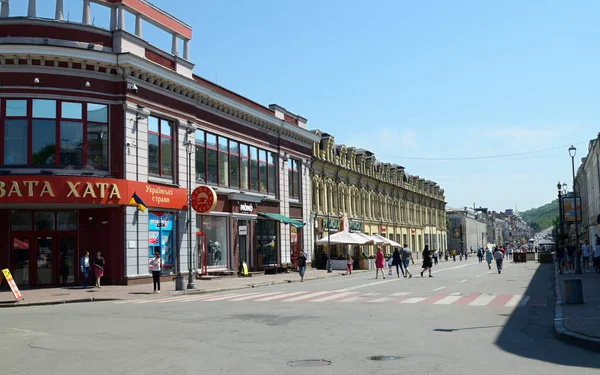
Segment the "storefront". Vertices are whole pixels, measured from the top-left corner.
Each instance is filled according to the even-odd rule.
[[[124,180],[105,178],[91,178],[76,176],[0,176],[0,229],[0,268],[9,268],[19,286],[69,285],[81,282],[79,271],[79,259],[88,251],[92,262],[98,251],[106,259],[105,281],[108,285],[125,283],[125,266],[123,259],[127,257],[127,250],[123,246],[125,239],[125,222],[124,207],[130,205],[131,198],[135,193],[149,209],[144,212],[139,211],[139,216],[148,214],[148,228],[141,228],[142,235],[149,234],[148,248],[134,250],[143,250],[145,259],[159,249],[168,273],[173,272],[175,260],[173,251],[176,228],[174,214],[162,210],[183,208],[187,200],[187,190]]]

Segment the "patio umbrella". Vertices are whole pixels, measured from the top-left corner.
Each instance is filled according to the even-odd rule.
[[[343,244],[352,245],[361,245],[370,244],[368,243],[373,240],[367,239],[359,236],[355,233],[345,232],[343,231],[332,234],[317,241],[316,242],[317,245],[345,245]]]
[[[397,247],[403,247],[400,244],[390,239],[384,237],[378,234],[375,234],[371,236],[383,242],[380,243],[385,246],[390,245],[388,246]]]

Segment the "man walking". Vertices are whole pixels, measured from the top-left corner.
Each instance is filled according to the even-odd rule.
[[[412,278],[412,274],[410,273],[409,268],[408,268],[411,261],[414,266],[414,261],[412,257],[412,251],[409,249],[407,244],[404,244],[404,248],[402,250],[402,260],[404,268],[404,278],[408,278],[406,277]]]
[[[298,271],[301,278],[301,282],[303,282],[303,279],[305,274],[306,266],[306,262],[307,260],[305,252],[302,249],[299,254],[297,259],[298,267]]]
[[[397,276],[399,279],[401,270],[402,276],[404,276],[404,270],[401,256],[400,252],[398,248],[395,248],[394,252],[392,256],[393,261],[393,265],[395,265],[396,269]]]
[[[502,251],[498,250],[494,253],[494,259],[495,257],[498,273],[500,274],[502,270],[502,266],[503,260],[504,255]]]

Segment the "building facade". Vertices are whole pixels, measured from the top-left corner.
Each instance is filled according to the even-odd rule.
[[[408,244],[413,251],[422,251],[426,244],[443,251],[447,247],[444,191],[434,182],[407,174],[402,166],[377,161],[374,154],[370,151],[335,144],[334,137],[315,129],[314,133],[319,136],[320,141],[314,143],[313,155],[310,169],[312,181],[311,218],[315,231],[314,242],[325,237],[328,233],[340,230],[340,221],[344,216],[348,219],[350,231],[360,232],[371,235],[378,234],[402,244]],[[328,250],[330,256],[342,255],[349,250],[342,247]],[[355,248],[350,251],[357,255],[358,250],[373,255],[374,246],[365,246],[364,249]]]
[[[450,231],[448,236],[449,250],[456,250],[458,255],[464,251],[469,252],[472,248],[475,252],[479,247],[486,247],[488,244],[488,230],[486,222],[486,214],[465,207],[463,210],[455,209],[448,209],[446,212],[448,216],[450,225]]]
[[[92,259],[99,250],[106,260],[105,282],[118,284],[144,282],[149,280],[148,258],[157,250],[162,256],[166,276],[205,266],[210,271],[236,270],[243,260],[253,269],[263,269],[292,262],[294,248],[312,247],[312,226],[303,226],[310,214],[310,178],[308,168],[314,142],[321,138],[305,129],[307,120],[276,105],[265,107],[195,75],[189,56],[192,28],[144,0],[93,0],[110,11],[110,29],[92,26],[90,0],[83,0],[82,22],[66,21],[62,0],[57,0],[54,19],[37,18],[35,0],[30,0],[27,17],[11,17],[8,1],[3,1],[0,22],[0,151],[0,269],[9,267],[18,285],[48,285],[80,283],[79,258],[88,250]],[[188,193],[199,185],[209,185],[217,191],[217,208],[206,215],[188,214]],[[172,37],[172,51],[163,51],[142,38],[142,22],[149,22]],[[125,21],[127,13],[135,17],[135,33],[126,32]],[[148,208],[130,204],[134,194]]]
[[[580,241],[588,240],[591,245],[600,244],[600,133],[597,138],[589,141],[587,155],[581,159],[581,163],[576,172],[577,193],[581,198],[581,204],[580,208],[582,212],[577,214],[583,219],[579,226]],[[574,234],[574,225],[566,226]]]

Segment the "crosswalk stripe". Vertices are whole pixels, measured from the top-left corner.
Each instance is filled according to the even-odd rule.
[[[326,291],[323,291],[319,292],[315,292],[300,296],[281,300],[284,302],[293,302],[301,300],[310,299],[314,297],[321,296],[321,295],[334,293],[336,292]]]
[[[446,297],[448,295],[446,294],[440,294],[427,298],[419,303],[423,304],[431,304],[436,302]]]
[[[311,302],[322,302],[329,301],[341,298],[352,295],[355,295],[359,292],[342,292],[344,293],[339,293],[332,295],[319,298],[311,300]]]
[[[462,298],[461,296],[451,295],[449,295],[442,299],[435,302],[433,303],[436,304],[443,305],[447,305],[452,304]]]
[[[426,299],[427,298],[421,297],[412,297],[414,298],[409,298],[405,300],[400,301],[400,303],[411,304],[415,304],[420,302]]]
[[[205,300],[210,298],[214,298],[216,296],[213,294],[210,294],[206,295],[184,296],[172,299],[168,299],[154,300],[150,302],[157,303],[181,302],[196,301]],[[231,294],[227,294],[227,296],[236,296],[232,294]]]
[[[495,307],[505,306],[508,301],[512,298],[512,295],[505,294],[501,294],[497,296],[487,305],[490,306],[497,306]]]
[[[268,296],[276,294],[280,294],[282,292],[270,292],[266,293],[263,293],[247,295],[241,295],[240,297],[229,300],[230,301],[244,301],[256,298],[259,298]]]
[[[523,297],[523,295],[513,295],[511,299],[504,305],[507,307],[513,307],[517,306]]]
[[[460,292],[453,292],[449,294],[452,296],[459,296],[463,294]]]
[[[365,300],[365,298],[357,296],[355,297],[348,298],[346,299],[339,300],[336,302],[356,302],[360,301]]]
[[[365,296],[378,296],[382,294],[383,293],[371,292],[373,293],[367,293],[363,295]]]
[[[484,306],[489,304],[496,296],[494,295],[482,294],[470,303],[468,304],[471,306]]]
[[[367,302],[371,303],[381,303],[393,300],[395,298],[387,297],[381,297],[383,298],[378,298]]]
[[[260,298],[253,301],[258,302],[272,301],[279,300],[301,294],[308,293],[305,291],[300,291],[298,292],[293,292],[280,294],[262,298]]]
[[[399,296],[406,296],[411,294],[411,292],[397,292],[399,293],[395,293],[390,296],[396,297]]]
[[[208,302],[219,301],[228,299],[232,299],[240,296],[238,295],[223,295],[219,296],[216,296],[212,298],[203,299],[203,302]],[[249,293],[252,294],[257,294],[255,293]]]
[[[468,305],[482,294],[480,293],[473,293],[467,296],[463,296],[453,304],[460,305]]]
[[[519,306],[521,306],[521,307],[526,305],[530,298],[529,296],[524,296],[522,300],[520,301]]]

